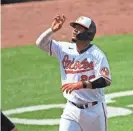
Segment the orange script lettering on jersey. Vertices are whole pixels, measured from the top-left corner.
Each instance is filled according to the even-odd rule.
[[[94,63],[92,62],[88,62],[87,59],[88,58],[86,58],[80,62],[81,61],[75,61],[75,58],[72,59],[74,60],[70,60],[68,55],[65,55],[62,61],[63,68],[65,69],[65,73],[68,74],[72,74],[76,73],[85,72],[93,69],[94,67]]]

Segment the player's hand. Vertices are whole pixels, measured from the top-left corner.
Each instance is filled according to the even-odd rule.
[[[83,82],[81,80],[80,82],[72,83],[65,84],[61,87],[62,91],[62,92],[66,91],[66,93],[70,93],[74,90],[77,90],[83,88]]]
[[[53,22],[51,26],[52,31],[55,32],[59,30],[59,28],[60,30],[65,21],[66,17],[63,15],[61,16],[59,15],[55,17]]]

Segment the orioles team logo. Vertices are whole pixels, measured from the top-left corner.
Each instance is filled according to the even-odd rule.
[[[73,74],[77,73],[86,72],[92,70],[93,70],[94,66],[94,64],[91,60],[90,62],[86,59],[88,58],[86,58],[81,61],[76,61],[74,57],[72,60],[71,60],[68,55],[65,55],[62,61],[62,65],[64,69],[66,74]]]
[[[103,67],[100,71],[100,74],[104,76],[109,76],[109,69],[107,67]]]

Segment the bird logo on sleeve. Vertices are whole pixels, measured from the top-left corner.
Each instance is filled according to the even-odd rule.
[[[107,77],[108,75],[109,77],[109,69],[107,67],[103,67],[100,71],[100,74]]]

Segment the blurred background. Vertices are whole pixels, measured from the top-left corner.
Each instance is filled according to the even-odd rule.
[[[108,35],[123,34],[132,33],[133,31],[133,4],[132,0],[119,0],[111,0],[113,1],[107,0],[83,0],[82,2],[79,0],[49,0],[37,1],[34,0],[29,2],[18,3],[8,4],[2,4],[1,10],[2,24],[2,47],[15,46],[19,46],[25,44],[30,44],[35,43],[35,41],[40,34],[41,33],[45,30],[51,26],[52,19],[58,14],[64,14],[67,18],[62,30],[59,31],[54,38],[58,40],[71,40],[71,33],[72,29],[69,25],[70,22],[74,20],[78,17],[84,15],[92,18],[95,22],[97,26],[97,37],[102,36]],[[16,1],[14,0],[7,0],[10,1]]]

